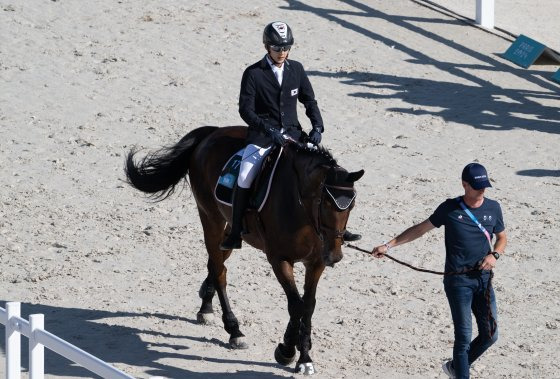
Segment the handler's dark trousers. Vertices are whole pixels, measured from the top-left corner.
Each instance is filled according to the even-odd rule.
[[[485,293],[490,276],[488,272],[478,272],[474,274],[464,274],[453,277],[449,276],[444,279],[444,287],[449,303],[453,320],[455,337],[453,352],[453,367],[457,378],[468,379],[470,365],[486,351],[498,339],[498,332],[497,327],[491,339],[489,313]],[[490,293],[490,305],[492,316],[497,324],[497,311],[495,295],[492,287]],[[472,342],[472,313],[475,317],[478,329],[478,335]]]

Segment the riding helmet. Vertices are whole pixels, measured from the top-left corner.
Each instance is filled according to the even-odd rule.
[[[265,28],[263,34],[263,41],[264,45],[268,46],[273,45],[278,46],[282,46],[293,45],[294,41],[293,35],[291,29],[287,24],[283,22],[278,21],[268,24]]]

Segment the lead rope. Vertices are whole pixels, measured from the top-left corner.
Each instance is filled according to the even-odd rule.
[[[445,272],[436,271],[422,268],[416,267],[410,264],[397,259],[385,253],[384,256],[398,263],[416,271],[434,274],[438,275],[449,276],[462,274],[474,271],[479,271],[475,266],[475,268],[465,269],[461,271]],[[485,297],[488,313],[489,335],[491,339],[494,335],[497,328],[497,324],[494,317],[493,317],[490,304],[491,304],[491,298],[490,294],[491,286],[491,282],[494,274],[493,271],[490,271],[490,276],[487,287],[485,291]],[[371,252],[352,244],[346,244],[346,246],[355,250],[371,255]]]
[[[465,269],[461,271],[451,272],[445,272],[435,271],[427,269],[416,267],[410,264],[397,259],[393,257],[388,254],[384,254],[384,256],[400,264],[410,268],[417,271],[429,273],[439,275],[447,276],[463,274],[469,272],[479,270],[476,268]],[[346,244],[347,247],[366,253],[371,255],[371,252],[359,247],[352,244]]]

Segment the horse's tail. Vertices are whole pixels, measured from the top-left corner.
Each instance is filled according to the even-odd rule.
[[[134,148],[129,152],[126,158],[125,171],[128,183],[133,187],[143,192],[151,194],[154,200],[160,201],[165,199],[174,193],[176,185],[185,177],[189,170],[191,154],[200,142],[206,137],[215,131],[218,128],[214,126],[206,126],[195,129],[186,135],[175,145],[163,148],[154,152],[150,153],[138,162],[134,163],[134,157],[137,152]]]

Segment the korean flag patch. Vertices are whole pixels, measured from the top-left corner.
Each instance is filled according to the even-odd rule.
[[[298,94],[298,89],[296,88],[297,89],[293,89],[292,88],[291,93],[292,98],[293,96],[297,96]]]

